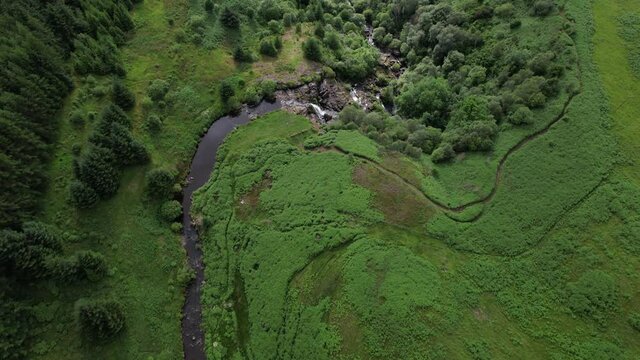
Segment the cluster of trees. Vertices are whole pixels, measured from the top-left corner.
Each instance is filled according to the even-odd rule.
[[[311,60],[321,62],[331,68],[339,78],[350,81],[361,81],[373,74],[378,63],[379,53],[376,48],[368,44],[362,35],[366,20],[363,14],[356,13],[353,6],[346,2],[337,2],[339,3],[315,1],[307,4],[306,9],[300,12],[307,20],[317,22],[313,37],[307,40],[303,45],[305,57]]]
[[[78,158],[74,159],[73,168],[76,179],[70,186],[69,198],[72,204],[80,208],[92,207],[100,199],[105,199],[114,195],[119,187],[120,173],[121,168],[125,166],[146,163],[149,159],[148,153],[143,145],[138,141],[134,139],[130,131],[131,121],[125,112],[118,106],[110,103],[102,112],[94,130],[89,139],[89,149]]]
[[[63,252],[63,241],[70,235],[64,235],[57,229],[42,223],[30,221],[23,224],[21,229],[15,230],[5,229],[0,231],[0,274],[2,274],[0,292],[0,326],[3,330],[3,336],[0,336],[0,349],[11,358],[20,358],[25,355],[24,346],[28,338],[29,332],[33,319],[33,314],[30,307],[15,299],[11,290],[23,287],[25,283],[35,283],[41,280],[49,280],[64,283],[72,283],[85,280],[92,281],[99,281],[107,274],[108,268],[104,258],[101,254],[91,251],[79,251],[70,256],[65,256]]]
[[[339,129],[358,130],[365,134],[370,138],[390,150],[401,152],[411,157],[418,158],[423,154],[431,154],[441,144],[443,137],[442,130],[431,126],[427,126],[415,119],[409,120],[405,120],[398,116],[392,116],[383,111],[376,111],[367,113],[359,107],[352,106],[348,106],[343,109],[339,115],[339,121],[334,123],[332,127]]]
[[[0,16],[0,58],[3,64],[0,77],[0,134],[0,180],[3,185],[0,189],[0,226],[19,227],[21,222],[30,218],[38,206],[37,199],[46,186],[46,166],[50,153],[50,145],[56,135],[57,125],[53,118],[74,85],[64,63],[69,59],[78,73],[123,73],[121,64],[113,59],[118,51],[112,47],[125,41],[125,32],[134,27],[127,10],[133,6],[131,0],[105,1],[42,2],[35,0],[2,1],[3,12]]]
[[[24,348],[31,325],[30,307],[22,301],[20,289],[43,279],[67,282],[86,280],[96,281],[103,277],[107,270],[105,260],[100,254],[90,251],[77,252],[70,256],[63,255],[63,238],[57,230],[40,223],[32,222],[47,181],[46,167],[57,131],[56,115],[73,86],[70,70],[77,74],[124,75],[124,70],[118,56],[117,46],[126,41],[126,33],[135,27],[128,12],[138,0],[52,1],[28,0],[0,1],[3,10],[0,16],[0,110],[0,229],[0,284],[0,344],[2,355],[11,358],[22,358],[25,354]],[[132,159],[128,152],[141,153],[132,143],[128,129],[112,125],[106,118],[120,117],[122,111],[115,110],[104,116],[91,141],[93,148],[103,150],[88,151],[78,163],[77,169],[83,180],[72,185],[80,203],[94,202],[104,174],[113,171],[89,164],[108,162],[111,156]],[[113,86],[113,101],[129,110],[135,103],[135,97],[117,80]],[[76,127],[84,124],[84,114],[74,110],[69,118]],[[74,147],[74,152],[79,152],[80,147]]]
[[[569,42],[565,38],[572,33],[570,24],[566,24],[562,30],[538,39],[534,44],[521,41],[518,34],[509,32],[520,27],[520,15],[543,17],[551,15],[557,10],[553,0],[528,0],[521,4],[509,2],[468,2],[457,8],[449,2],[421,2],[413,0],[398,0],[393,2],[375,1],[355,1],[352,6],[356,13],[348,15],[349,9],[339,13],[341,19],[347,19],[360,26],[359,19],[373,28],[373,39],[377,45],[402,58],[409,68],[398,81],[393,81],[384,89],[382,99],[388,105],[395,105],[398,114],[407,119],[415,119],[425,126],[442,130],[442,141],[432,159],[437,162],[453,158],[456,152],[490,150],[498,133],[498,124],[506,123],[516,127],[534,123],[534,112],[560,93],[560,81],[564,73],[564,63]],[[341,49],[340,39],[348,39],[348,35],[337,39],[330,35],[333,27],[339,28],[339,22],[324,14],[330,24],[317,28],[316,36],[323,39],[322,46],[323,59],[328,49]],[[568,87],[568,94],[577,89]],[[339,75],[339,66],[334,68]]]

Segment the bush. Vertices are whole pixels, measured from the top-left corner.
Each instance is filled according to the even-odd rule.
[[[534,120],[533,112],[529,108],[525,106],[521,106],[516,109],[508,118],[509,122],[515,125],[524,125],[533,124]]]
[[[220,91],[220,96],[223,102],[227,103],[229,99],[233,97],[235,94],[235,88],[231,80],[227,79],[226,79],[221,82]]]
[[[628,321],[632,328],[639,332],[640,332],[640,313],[632,313],[629,317]]]
[[[253,62],[254,60],[253,55],[250,50],[246,47],[242,45],[238,45],[234,50],[233,57],[234,55],[234,59],[238,62]]]
[[[314,61],[318,61],[318,62],[322,60],[322,48],[320,42],[315,38],[308,38],[303,44],[303,49],[305,58]]]
[[[260,44],[260,53],[267,56],[276,57],[278,53],[278,51],[275,46],[273,38],[269,37],[267,37],[262,40]]]
[[[204,8],[207,13],[212,13],[214,8],[214,5],[212,0],[205,0],[204,4]]]
[[[162,121],[158,115],[154,114],[150,114],[145,121],[145,127],[151,132],[155,133],[161,130],[162,126]]]
[[[148,194],[153,197],[159,199],[163,199],[168,197],[171,195],[175,179],[175,175],[171,172],[167,170],[163,169],[153,169],[147,173],[146,178],[146,190]]]
[[[176,200],[166,201],[161,207],[160,210],[160,215],[161,219],[166,221],[171,222],[177,219],[182,213],[182,207],[180,203]]]
[[[103,255],[99,253],[91,251],[81,251],[76,254],[77,263],[80,270],[88,280],[95,281],[102,279],[108,272],[108,268],[105,259]]]
[[[131,110],[135,105],[135,95],[119,80],[115,80],[112,87],[112,92],[113,102],[117,105],[124,110]]]
[[[616,309],[618,297],[618,293],[614,278],[605,272],[600,270],[591,270],[583,274],[578,281],[568,284],[569,295],[568,302],[570,309],[576,314],[593,318],[602,323],[606,318],[606,314]]]
[[[93,340],[106,340],[113,337],[122,331],[125,326],[125,319],[124,308],[119,302],[107,300],[87,300],[81,299],[76,304],[76,314],[79,327],[83,334]]]
[[[222,12],[221,11],[220,19],[221,23],[226,27],[231,29],[235,29],[239,28],[240,24],[240,19],[238,14],[232,10],[229,6],[225,6]]]
[[[152,81],[147,91],[149,97],[155,102],[160,101],[164,99],[169,90],[169,83],[166,81],[161,79],[157,79]]]
[[[433,152],[431,156],[433,162],[438,163],[445,162],[451,159],[455,156],[455,152],[451,144],[447,143],[443,143],[437,148]]]
[[[549,15],[554,9],[555,5],[553,1],[551,0],[539,0],[534,3],[532,11],[535,16],[543,17]]]
[[[93,207],[97,202],[99,198],[96,192],[92,188],[81,182],[77,180],[71,182],[69,189],[69,195],[68,199],[71,204],[76,207],[81,209]]]
[[[75,128],[81,128],[83,127],[85,123],[85,119],[81,111],[77,110],[75,110],[70,114],[69,119],[70,124]]]

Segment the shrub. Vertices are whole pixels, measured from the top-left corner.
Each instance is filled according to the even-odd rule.
[[[150,114],[145,121],[145,127],[151,132],[155,132],[153,133],[160,131],[162,127],[162,121],[158,115],[154,114]]]
[[[267,37],[262,40],[260,44],[260,53],[267,56],[276,57],[278,53],[278,51],[275,46],[273,38],[269,37]]]
[[[223,102],[227,103],[227,101],[235,95],[235,88],[231,80],[227,79],[226,79],[221,82],[220,91],[220,96]]]
[[[157,79],[152,81],[147,91],[149,97],[155,102],[160,101],[164,99],[169,90],[169,83],[166,81],[161,79]]]
[[[149,195],[155,198],[160,199],[166,198],[171,195],[172,190],[175,179],[175,175],[171,172],[167,170],[163,169],[153,169],[147,173],[146,178],[146,190]]]
[[[177,219],[182,213],[182,207],[180,203],[176,200],[166,201],[161,207],[160,210],[160,217],[167,222],[171,222]]]
[[[220,15],[220,20],[222,24],[226,27],[231,29],[235,29],[239,28],[240,24],[240,19],[238,14],[232,10],[229,6],[225,6],[223,10]]]
[[[69,195],[68,199],[71,204],[76,207],[82,209],[91,207],[95,205],[99,199],[97,193],[92,188],[81,182],[77,180],[71,182],[69,189]]]
[[[629,317],[628,321],[632,328],[639,332],[640,332],[640,313],[632,313]]]
[[[583,274],[578,281],[568,284],[569,295],[568,302],[569,306],[573,312],[579,315],[593,318],[602,323],[606,319],[606,314],[612,311],[616,308],[618,295],[614,278],[605,272],[600,270],[591,270]]]
[[[106,340],[118,334],[124,329],[125,323],[124,307],[118,302],[109,300],[87,300],[81,299],[76,304],[76,314],[79,327],[83,334],[93,340]]]
[[[129,118],[123,110],[118,106],[112,103],[111,103],[101,111],[100,121],[105,124],[119,124],[124,126],[128,128],[132,124]]]
[[[433,152],[431,156],[434,163],[438,163],[445,162],[451,159],[455,156],[455,152],[451,144],[447,143],[443,143],[437,148]]]
[[[105,259],[103,255],[99,253],[91,251],[81,251],[76,254],[77,261],[79,269],[84,273],[84,275],[88,280],[95,281],[102,279],[108,272],[108,268]]]
[[[253,55],[250,50],[246,47],[242,45],[238,45],[234,50],[233,57],[234,55],[234,59],[238,62],[253,62],[254,60]]]
[[[509,122],[515,125],[525,125],[532,124],[534,120],[533,112],[529,108],[525,106],[521,106],[516,109],[508,118]]]
[[[308,38],[303,44],[303,49],[305,57],[306,58],[313,61],[318,61],[318,62],[322,60],[322,48],[320,42],[315,38]]]
[[[534,3],[532,11],[535,16],[543,17],[549,15],[553,10],[555,6],[554,2],[551,0],[539,0]]]
[[[205,0],[204,4],[204,8],[207,13],[212,13],[214,8],[214,5],[212,0]]]
[[[432,125],[438,127],[444,127],[445,121],[452,98],[452,93],[446,80],[441,78],[426,78],[415,84],[407,84],[403,92],[395,100],[399,113],[404,116],[411,118],[421,118],[425,113],[429,113],[428,125]]]
[[[113,102],[117,105],[124,110],[131,110],[135,105],[135,95],[119,80],[115,80],[112,87],[112,92]]]
[[[71,113],[69,117],[69,121],[72,126],[76,128],[80,128],[84,126],[85,122],[85,119],[81,111],[77,110],[76,110]]]

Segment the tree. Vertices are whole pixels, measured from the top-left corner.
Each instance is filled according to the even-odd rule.
[[[180,203],[176,200],[171,200],[163,203],[160,209],[160,217],[164,220],[168,222],[172,222],[178,218],[182,213],[182,207]]]
[[[109,124],[119,124],[128,128],[131,126],[131,122],[129,118],[125,112],[118,106],[112,103],[106,106],[101,113],[100,118],[100,124],[97,126],[105,126]]]
[[[230,79],[226,79],[221,82],[220,91],[220,96],[223,102],[227,103],[229,99],[233,97],[235,94],[235,88],[233,83]]]
[[[169,84],[167,81],[160,79],[155,79],[149,86],[147,92],[150,98],[155,102],[163,100],[169,90]]]
[[[77,179],[93,189],[101,198],[107,198],[118,192],[120,171],[115,165],[115,156],[111,150],[97,146],[93,146],[80,160],[75,162],[74,171]]]
[[[399,113],[405,117],[414,118],[423,118],[426,113],[426,119],[427,125],[443,128],[446,124],[446,120],[453,95],[446,80],[442,78],[436,78],[428,77],[415,84],[406,84],[404,89],[401,93],[395,100]]]
[[[322,48],[320,42],[315,38],[308,38],[303,44],[303,49],[305,57],[310,60],[314,61],[318,61],[318,62],[322,60]]]
[[[146,178],[146,190],[149,195],[155,198],[160,199],[166,198],[170,196],[172,191],[175,179],[175,175],[171,172],[167,170],[163,169],[153,169],[147,173]]]
[[[534,15],[539,17],[543,17],[548,15],[554,10],[555,6],[554,2],[551,0],[539,0],[534,3],[532,11]]]
[[[239,28],[240,24],[240,19],[237,13],[232,10],[229,6],[225,6],[220,16],[220,20],[224,26],[231,29],[235,29]]]
[[[428,128],[420,129],[410,134],[408,140],[410,144],[421,149],[426,154],[431,154],[435,148],[439,145],[442,137],[442,131],[439,129],[431,127],[426,127]]]
[[[82,299],[77,302],[75,306],[78,325],[83,334],[91,339],[101,341],[109,339],[121,332],[125,326],[125,317],[124,308],[119,302],[111,300],[90,300]]]
[[[509,122],[515,125],[525,125],[532,124],[534,120],[533,112],[529,108],[525,106],[519,106],[508,118]]]
[[[112,94],[114,103],[124,110],[131,110],[135,105],[135,95],[119,80],[115,80],[112,87]]]
[[[89,208],[95,205],[99,199],[97,194],[94,189],[78,180],[73,180],[69,188],[69,202],[74,206],[80,209]]]
[[[204,5],[205,11],[208,13],[212,13],[214,8],[214,5],[212,0],[205,0]]]
[[[273,57],[277,56],[278,52],[276,48],[272,37],[266,37],[261,41],[260,46],[260,53],[264,55]]]
[[[447,143],[442,143],[439,147],[435,149],[431,155],[433,163],[438,163],[445,162],[451,159],[455,156],[455,152],[451,144]]]

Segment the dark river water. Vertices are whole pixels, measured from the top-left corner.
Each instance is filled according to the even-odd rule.
[[[195,155],[192,160],[188,180],[188,184],[183,190],[183,225],[184,245],[190,266],[195,270],[195,281],[191,282],[186,290],[185,301],[183,309],[182,330],[184,356],[185,360],[202,360],[206,359],[204,348],[204,335],[201,325],[202,319],[201,292],[204,279],[204,269],[202,257],[202,251],[199,243],[197,230],[192,224],[190,215],[193,193],[208,181],[215,166],[217,150],[224,140],[226,136],[238,126],[248,123],[252,117],[262,115],[280,109],[281,105],[279,101],[271,103],[265,101],[253,108],[245,108],[238,116],[226,116],[215,121],[201,140]]]

